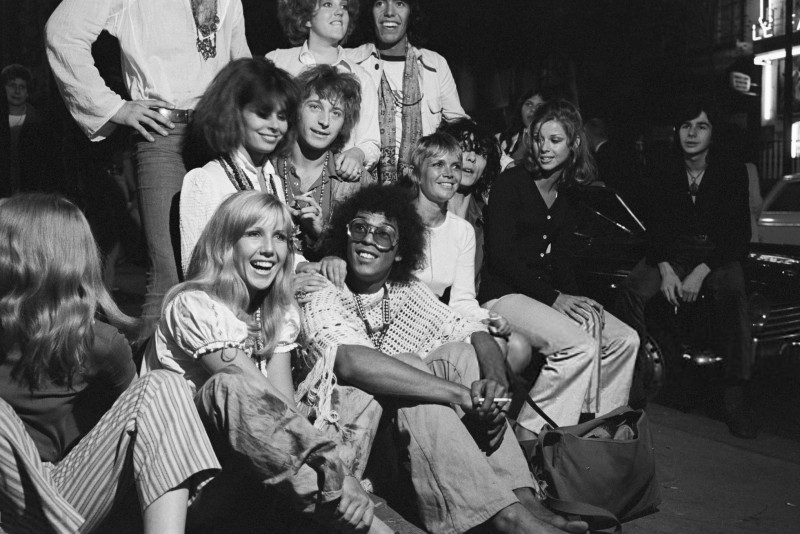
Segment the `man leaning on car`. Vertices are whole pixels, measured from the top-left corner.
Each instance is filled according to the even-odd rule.
[[[746,256],[750,233],[747,172],[744,165],[726,161],[717,145],[711,151],[715,117],[711,106],[698,102],[687,107],[676,123],[676,147],[680,155],[653,182],[651,214],[647,236],[647,253],[626,279],[618,303],[619,317],[635,328],[644,340],[645,330],[644,309],[647,302],[659,291],[677,311],[681,304],[695,302],[702,289],[712,298],[717,332],[721,333],[719,350],[725,361],[724,415],[731,433],[740,438],[756,438],[758,424],[745,398],[744,388],[751,375],[751,335],[742,262]]]

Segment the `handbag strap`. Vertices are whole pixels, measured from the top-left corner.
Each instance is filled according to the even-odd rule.
[[[539,415],[554,429],[559,427],[543,410],[532,398],[529,394],[526,393],[525,400],[526,403],[533,408],[535,412]]]
[[[593,530],[600,528],[602,529],[614,527],[614,532],[618,534],[622,532],[622,527],[620,522],[614,514],[603,508],[582,502],[561,500],[553,497],[545,490],[548,507],[561,514],[579,516],[583,519],[591,519]],[[600,526],[596,523],[599,522],[606,526]]]
[[[557,428],[559,427],[543,410],[532,398],[525,387],[522,380],[511,369],[507,359],[505,362],[506,374],[515,397],[520,396],[524,398],[526,403],[532,407],[536,413],[540,415],[552,428]]]

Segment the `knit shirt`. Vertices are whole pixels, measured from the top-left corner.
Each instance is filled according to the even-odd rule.
[[[326,421],[333,422],[338,418],[330,409],[330,396],[337,379],[332,370],[339,345],[357,345],[375,348],[386,354],[417,353],[422,359],[431,351],[446,343],[470,340],[472,333],[488,330],[484,324],[466,319],[450,307],[442,303],[424,283],[414,281],[409,283],[387,282],[391,324],[379,347],[375,346],[358,314],[354,294],[347,288],[339,291],[333,284],[312,294],[311,301],[303,307],[302,335],[309,353],[311,370],[306,378],[297,388],[296,401],[311,404],[316,414],[315,426],[322,427]],[[376,333],[383,324],[382,300],[384,292],[380,291],[374,294],[361,296],[366,319]]]

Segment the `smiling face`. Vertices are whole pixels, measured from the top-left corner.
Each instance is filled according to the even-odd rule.
[[[314,38],[322,41],[330,45],[338,45],[346,36],[349,23],[349,13],[347,10],[348,0],[318,0],[317,7],[310,20],[306,25],[310,30],[309,39]]]
[[[359,292],[366,293],[374,293],[382,288],[389,276],[394,262],[401,260],[397,253],[397,244],[389,250],[381,250],[375,245],[373,233],[367,233],[363,239],[357,241],[352,237],[348,237],[347,252],[348,276],[356,279]],[[402,238],[399,233],[396,221],[387,219],[382,213],[373,213],[359,210],[355,218],[363,219],[365,223],[374,227],[388,226],[394,229],[398,239]]]
[[[457,191],[462,179],[461,158],[458,153],[446,152],[440,155],[435,155],[425,159],[420,168],[418,177],[420,194],[432,202],[439,204],[448,202]]]
[[[271,286],[286,260],[289,252],[288,240],[290,236],[286,233],[285,224],[279,218],[272,215],[247,228],[242,236],[233,247],[233,263],[236,270],[246,284],[252,301],[256,294],[265,290]]]
[[[571,156],[571,148],[568,136],[563,126],[559,121],[551,120],[535,126],[533,129],[532,149],[535,161],[546,177],[554,172],[561,169]]]
[[[408,27],[412,12],[409,3],[401,0],[379,0],[374,2],[372,10],[376,38],[381,49],[385,50],[389,49],[399,54],[404,52],[406,42]]]
[[[712,125],[705,112],[701,112],[697,117],[680,125],[678,133],[681,146],[685,157],[689,157],[701,155],[709,150],[712,138]]]
[[[254,162],[258,162],[266,155],[271,154],[288,130],[287,116],[283,110],[275,110],[267,116],[261,115],[251,103],[242,110],[242,116],[244,128],[244,147],[250,155]]]
[[[334,103],[320,98],[313,92],[302,104],[299,116],[299,135],[306,144],[315,149],[324,150],[334,143],[341,132],[345,119],[344,110],[340,100]]]
[[[528,128],[533,120],[533,116],[537,108],[544,104],[545,102],[541,95],[535,94],[523,102],[520,113],[522,121],[525,127]]]

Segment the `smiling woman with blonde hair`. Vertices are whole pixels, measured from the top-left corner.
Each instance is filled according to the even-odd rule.
[[[206,226],[192,254],[186,280],[167,293],[159,326],[146,354],[146,366],[151,369],[166,368],[183,376],[195,393],[195,402],[223,466],[223,477],[235,480],[240,492],[249,480],[264,488],[264,504],[279,495],[287,496],[298,511],[326,524],[365,530],[384,526],[372,516],[373,505],[357,480],[344,471],[335,445],[295,410],[290,358],[299,330],[299,311],[292,294],[292,218],[285,204],[274,196],[258,191],[243,191],[227,196]],[[242,493],[216,487],[202,509],[208,520],[223,521]]]

